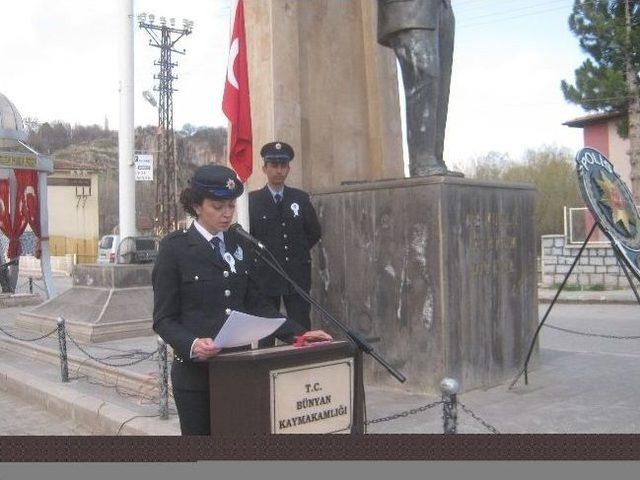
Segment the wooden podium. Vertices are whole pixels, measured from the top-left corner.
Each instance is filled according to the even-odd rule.
[[[345,341],[334,342],[297,348],[290,345],[263,349],[242,351],[218,355],[209,361],[211,417],[211,434],[229,437],[286,433],[363,433],[363,407],[362,354],[355,346]]]

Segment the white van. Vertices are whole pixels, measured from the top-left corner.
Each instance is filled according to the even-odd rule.
[[[116,259],[117,249],[120,242],[120,235],[104,235],[101,239],[98,245],[98,252],[97,263],[116,263]]]

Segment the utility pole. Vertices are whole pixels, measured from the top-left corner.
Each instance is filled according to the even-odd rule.
[[[185,50],[177,50],[176,45],[180,39],[192,33],[194,22],[184,19],[182,28],[175,27],[175,18],[169,19],[169,27],[165,17],[159,17],[159,24],[155,24],[155,15],[142,13],[138,17],[139,27],[147,32],[150,36],[149,45],[160,49],[160,59],[153,64],[160,67],[159,73],[153,76],[158,81],[158,85],[154,86],[154,91],[159,91],[158,118],[158,154],[155,161],[156,181],[156,199],[155,230],[157,235],[163,235],[177,228],[178,220],[178,186],[177,177],[178,173],[173,124],[173,94],[175,90],[172,82],[178,78],[172,74],[172,68],[178,65],[172,61],[172,53],[185,54]]]

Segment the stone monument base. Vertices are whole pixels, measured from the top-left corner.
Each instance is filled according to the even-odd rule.
[[[100,342],[133,337],[152,335],[152,318],[153,294],[151,284],[151,273],[153,265],[113,265],[81,264],[75,266],[73,272],[73,287],[61,294],[28,311],[21,312],[15,322],[16,326],[38,332],[47,333],[56,327],[58,317],[62,316],[65,320],[67,330],[75,339],[84,343],[93,342]]]
[[[459,381],[462,391],[494,386],[514,377],[522,365],[537,322],[536,241],[534,214],[535,190],[531,185],[494,183],[451,177],[427,177],[357,184],[315,193],[313,199],[323,230],[322,241],[313,253],[313,295],[337,317],[366,337],[380,337],[374,346],[389,362],[407,376],[407,383],[400,384],[372,359],[365,360],[365,379],[368,384],[383,384],[417,392],[438,393],[441,378],[452,377]]]

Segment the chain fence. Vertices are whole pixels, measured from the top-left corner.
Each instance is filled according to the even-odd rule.
[[[78,341],[67,331],[64,320],[60,318],[57,327],[49,332],[33,338],[21,337],[0,326],[0,332],[13,339],[24,342],[37,342],[53,336],[57,333],[61,370],[61,378],[63,382],[69,382],[67,350],[66,340],[68,339],[79,351],[87,357],[80,365],[90,360],[106,366],[119,368],[128,367],[147,361],[156,361],[158,365],[158,373],[151,376],[148,383],[156,383],[156,387],[146,386],[152,389],[157,389],[157,394],[144,394],[146,401],[159,407],[159,413],[155,415],[138,415],[127,420],[121,424],[116,435],[120,434],[126,423],[138,417],[158,417],[165,420],[171,415],[176,415],[175,409],[169,409],[169,400],[171,393],[168,387],[167,345],[159,339],[159,347],[152,351],[134,350],[129,351],[113,349],[116,353],[101,357],[91,353],[84,344]],[[500,434],[501,432],[457,398],[457,382],[452,379],[444,379],[441,385],[442,399],[397,413],[364,421],[365,427],[397,420],[429,411],[441,406],[441,414],[444,433],[453,434],[458,433],[458,408],[467,416],[492,434]],[[639,340],[640,335],[622,335],[600,334],[575,330],[545,323],[544,327],[570,334],[588,337],[616,340]],[[16,286],[16,292],[28,293],[47,292],[38,282],[43,279],[30,276]],[[81,376],[77,375],[71,380],[87,379],[88,383],[113,388],[122,396],[141,396],[125,393],[119,389],[118,383],[100,382],[90,381],[88,375]]]
[[[56,328],[45,334],[34,338],[26,338],[17,335],[0,326],[0,331],[10,338],[24,342],[33,342],[45,339],[57,334],[61,381],[65,383],[70,381],[69,373],[67,339],[87,358],[83,361],[78,362],[78,373],[81,366],[90,360],[102,365],[119,368],[128,367],[147,361],[158,361],[160,374],[152,375],[151,382],[155,383],[158,391],[157,400],[153,402],[159,405],[160,413],[156,416],[165,419],[176,412],[170,412],[168,399],[171,396],[168,387],[167,349],[165,343],[160,340],[158,348],[152,351],[134,350],[129,351],[114,349],[116,353],[101,357],[94,355],[80,342],[74,338],[66,328],[65,320],[59,316]],[[118,388],[117,382],[113,385],[106,383],[86,381],[90,383],[107,387],[114,387],[117,393],[124,396]],[[90,377],[77,375],[70,380],[77,380]],[[122,362],[112,361],[117,360],[131,359],[130,361]]]
[[[640,339],[640,335],[632,336],[623,336],[604,334],[598,334],[587,332],[583,332],[575,330],[565,328],[545,323],[544,326],[548,328],[569,333],[583,336],[601,338],[619,340],[635,340]]]
[[[79,375],[80,368],[89,360],[105,366],[121,368],[132,366],[153,359],[158,362],[158,372],[150,377],[147,388],[157,393],[145,393],[146,404],[156,404],[159,409],[158,414],[152,415],[138,415],[129,419],[122,424],[118,430],[117,436],[129,421],[141,417],[157,417],[161,419],[168,419],[170,415],[176,415],[175,409],[169,409],[169,397],[171,396],[168,385],[167,344],[159,338],[157,350],[151,351],[134,350],[128,351],[116,349],[116,353],[101,357],[92,354],[86,347],[67,331],[64,319],[60,317],[57,323],[57,327],[47,334],[34,338],[24,339],[0,327],[0,331],[10,337],[17,340],[31,342],[44,339],[57,333],[62,383],[85,378],[91,384],[114,388],[119,395],[131,397],[140,395],[124,394],[119,388],[117,378],[115,384],[107,381],[103,382],[95,382],[90,380],[88,375]],[[458,407],[490,432],[496,434],[501,432],[486,421],[457,399],[458,381],[451,379],[444,379],[441,384],[442,399],[397,413],[364,421],[365,427],[404,418],[426,412],[442,405],[441,414],[444,434],[457,434],[458,419],[457,414]],[[87,358],[78,364],[76,375],[69,377],[67,345],[67,339]],[[114,359],[133,359],[126,362],[113,362]]]
[[[458,406],[467,414],[487,430],[494,434],[500,434],[499,430],[476,414],[468,407],[458,400],[459,383],[454,379],[446,378],[441,381],[440,387],[442,394],[442,400],[434,401],[419,407],[414,408],[390,415],[369,420],[364,422],[365,428],[372,425],[396,420],[425,412],[441,405],[442,409],[441,416],[444,434],[454,434],[458,433],[458,419],[457,410]]]
[[[443,401],[436,401],[420,407],[411,409],[398,413],[387,416],[365,421],[366,426],[374,424],[386,422],[396,420],[400,418],[408,417],[408,416],[424,412],[433,408],[439,405],[443,405]]]
[[[64,319],[60,318],[57,327],[49,332],[34,338],[26,338],[17,335],[0,326],[0,332],[13,339],[25,342],[32,342],[39,341],[58,334],[58,339],[61,369],[61,378],[63,382],[69,382],[66,339],[67,339],[90,360],[106,366],[119,368],[132,366],[142,362],[155,360],[158,364],[158,373],[153,375],[149,382],[156,383],[156,387],[149,387],[157,390],[157,395],[146,395],[147,400],[159,406],[159,413],[148,417],[158,417],[164,419],[176,414],[175,410],[169,408],[169,397],[171,396],[168,385],[167,346],[160,338],[158,342],[158,348],[152,351],[134,350],[129,351],[114,349],[116,352],[103,357],[99,357],[89,351],[86,347],[67,331]],[[498,429],[485,420],[457,398],[458,388],[458,382],[452,379],[444,379],[441,384],[442,400],[434,401],[424,405],[389,415],[364,421],[365,427],[392,421],[426,412],[442,405],[442,413],[443,431],[447,434],[453,434],[458,433],[458,408],[466,415],[472,419],[492,434],[501,434]],[[638,340],[640,336],[634,335],[627,336],[591,333],[574,330],[545,323],[545,327],[567,333],[584,336],[620,340]],[[118,384],[113,385],[106,382],[89,382],[98,385],[115,388],[117,393],[124,395],[118,388]],[[75,376],[72,380],[77,380],[85,377]],[[119,427],[119,435],[126,422]],[[126,359],[130,361],[116,361]]]
[[[0,326],[0,331],[9,337],[16,340],[27,342],[33,342],[41,340],[53,335],[58,331],[57,327],[48,333],[42,335],[38,337],[32,338],[25,338],[17,336],[18,335],[13,334],[1,327]]]
[[[159,350],[157,349],[153,351],[149,352],[138,350],[134,350],[118,354],[115,354],[100,358],[93,355],[88,351],[67,331],[66,335],[74,346],[90,359],[102,365],[113,367],[126,367],[135,365],[152,358]],[[106,361],[115,358],[131,358],[134,357],[141,357],[130,361],[119,363],[113,363]]]
[[[474,413],[471,409],[461,402],[458,402],[458,404],[463,411],[469,415],[481,425],[485,428],[490,432],[494,434],[500,434],[500,432],[493,426]]]

